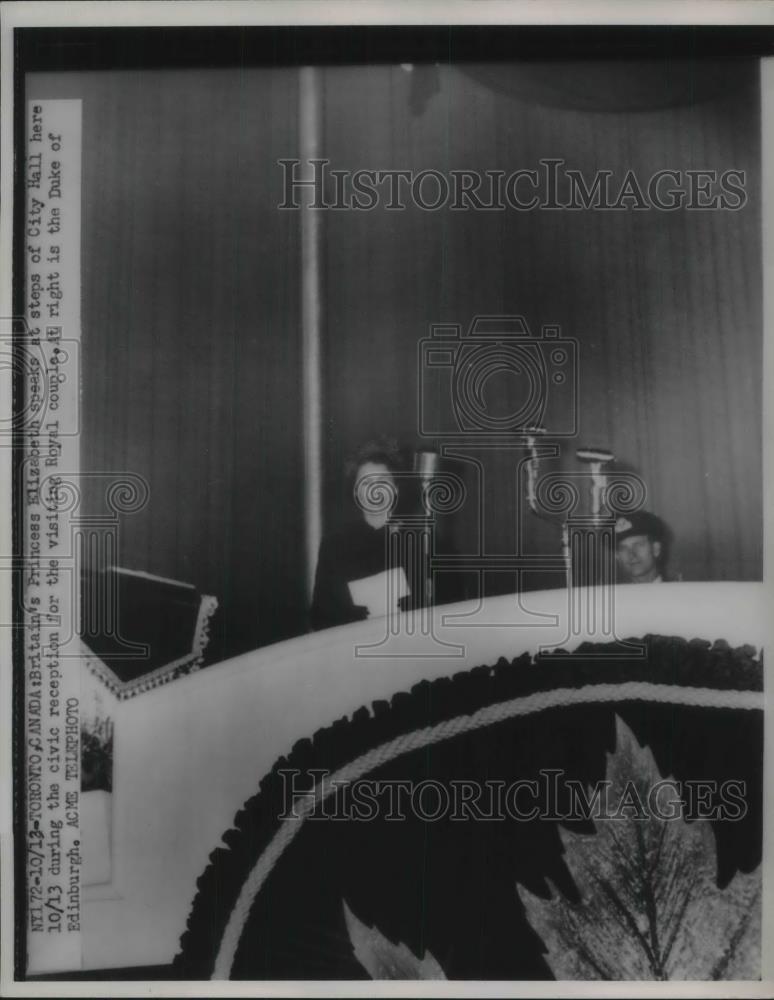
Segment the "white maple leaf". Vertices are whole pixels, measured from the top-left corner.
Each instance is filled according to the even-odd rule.
[[[345,901],[343,901],[345,920],[355,956],[360,963],[374,980],[381,979],[446,980],[446,977],[440,965],[429,951],[425,951],[424,957],[420,959],[403,943],[393,944],[375,927],[368,927],[353,914]]]
[[[544,900],[516,885],[529,920],[547,947],[547,961],[557,979],[665,980],[761,979],[761,871],[738,873],[722,891],[716,884],[716,842],[709,820],[686,822],[679,816],[668,821],[650,813],[645,819],[601,817],[595,820],[595,835],[577,835],[560,828],[567,865],[579,890],[580,903],[571,903],[552,885],[552,899]],[[638,798],[646,803],[649,790],[662,778],[650,750],[641,748],[627,726],[617,717],[617,750],[607,759],[607,778],[612,782],[607,802],[617,802],[634,784]]]

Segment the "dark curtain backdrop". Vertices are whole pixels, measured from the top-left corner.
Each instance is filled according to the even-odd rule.
[[[761,298],[759,108],[750,65],[723,68],[724,88],[711,87],[712,74],[666,73],[648,111],[642,73],[625,74],[616,65],[575,69],[566,87],[556,88],[562,66],[502,67],[331,67],[323,69],[323,153],[336,169],[518,169],[555,156],[590,179],[600,169],[646,178],[659,169],[746,169],[748,202],[739,212],[426,212],[421,210],[324,213],[324,524],[330,528],[341,514],[343,459],[358,442],[374,433],[393,433],[406,442],[417,441],[418,344],[435,322],[468,324],[476,313],[523,313],[533,330],[550,323],[580,342],[579,438],[564,445],[554,466],[577,471],[574,450],[581,443],[607,447],[648,483],[648,506],[665,517],[675,533],[674,563],[686,579],[755,579],[761,576]],[[237,70],[108,72],[32,78],[29,96],[84,98],[82,468],[140,473],[150,483],[150,504],[122,522],[120,564],[194,583],[220,600],[221,653],[232,654],[303,629],[304,596],[298,213],[276,211],[282,196],[278,158],[298,156],[298,71]],[[516,537],[514,459],[496,452],[486,459],[486,550],[508,553]],[[458,549],[472,552],[478,540],[478,483],[467,467],[471,498],[449,526]],[[559,552],[557,531],[527,517],[523,524],[528,550]],[[617,97],[590,111],[592,96],[613,91]],[[509,589],[507,577],[486,581],[491,592]],[[556,585],[557,579],[533,575],[530,586]]]
[[[536,169],[541,158],[560,158],[591,182],[597,170],[610,170],[619,183],[631,168],[643,184],[660,169],[745,169],[749,201],[742,211],[421,211],[330,212],[327,216],[327,405],[331,511],[342,454],[363,434],[388,430],[407,440],[417,436],[418,342],[435,322],[469,324],[475,314],[523,314],[535,333],[544,324],[559,324],[563,335],[579,340],[579,437],[563,445],[560,459],[544,467],[581,471],[574,449],[585,443],[613,450],[618,468],[638,473],[646,481],[649,508],[661,513],[674,532],[673,569],[688,579],[756,579],[761,577],[761,413],[762,305],[757,68],[754,64],[716,67],[726,95],[718,97],[708,70],[690,75],[668,67],[632,66],[628,79],[619,64],[573,69],[562,89],[562,68],[553,66],[447,68],[338,68],[325,71],[326,149],[333,168]],[[497,450],[488,454],[485,485],[486,549],[511,552],[516,537],[514,456]],[[522,521],[526,550],[559,552],[558,531],[528,516]],[[459,548],[471,552],[478,543],[478,520],[471,501],[458,517],[454,533]],[[556,577],[536,573],[528,582],[535,586],[558,585]],[[655,110],[641,110],[645,80],[650,84]],[[508,590],[511,579],[492,577],[488,590]],[[605,111],[586,110],[594,92]],[[700,103],[667,107],[691,95]],[[638,110],[607,111],[612,104]]]
[[[147,479],[151,495],[146,509],[121,520],[120,565],[196,584],[202,592],[216,595],[221,605],[214,639],[222,653],[242,651],[296,632],[304,603],[298,244],[298,217],[277,211],[282,195],[276,159],[297,149],[297,72],[288,70],[246,72],[209,70],[109,72],[35,79],[35,94],[83,98],[82,469],[138,473]],[[86,479],[87,502],[96,510],[102,487]]]

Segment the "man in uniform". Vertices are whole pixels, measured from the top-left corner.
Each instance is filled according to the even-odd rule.
[[[664,582],[667,551],[668,531],[663,521],[654,514],[644,511],[639,511],[626,516],[619,517],[615,525],[617,566],[626,583],[653,583]]]

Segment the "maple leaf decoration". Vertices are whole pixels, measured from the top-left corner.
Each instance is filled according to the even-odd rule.
[[[662,819],[650,812],[643,818],[634,818],[630,807],[621,811],[625,817],[605,815],[594,819],[596,834],[577,835],[560,828],[567,864],[579,890],[580,902],[571,903],[552,885],[552,898],[544,900],[517,885],[517,891],[532,925],[546,945],[548,963],[557,980],[687,980],[760,979],[761,869],[749,874],[738,873],[724,890],[716,887],[716,841],[709,820]],[[641,748],[626,724],[616,718],[617,750],[607,758],[608,803],[633,803],[632,784],[641,802],[647,802],[647,793],[661,777],[650,749]]]
[[[440,965],[429,951],[425,951],[424,958],[420,959],[403,943],[393,944],[375,927],[368,927],[355,916],[344,900],[343,905],[346,924],[356,958],[374,980],[381,979],[445,980],[446,977]]]

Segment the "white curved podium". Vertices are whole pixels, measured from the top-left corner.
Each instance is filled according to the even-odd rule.
[[[763,583],[678,584],[616,587],[612,617],[600,590],[574,591],[575,608],[570,608],[568,591],[545,591],[437,608],[428,613],[362,622],[296,638],[226,661],[110,707],[115,722],[110,883],[85,887],[83,913],[83,968],[93,969],[170,963],[176,952],[200,875],[240,806],[255,792],[261,778],[296,741],[374,701],[384,699],[417,683],[546,648],[572,649],[584,640],[602,642],[654,633],[764,647],[767,637],[769,608]]]

